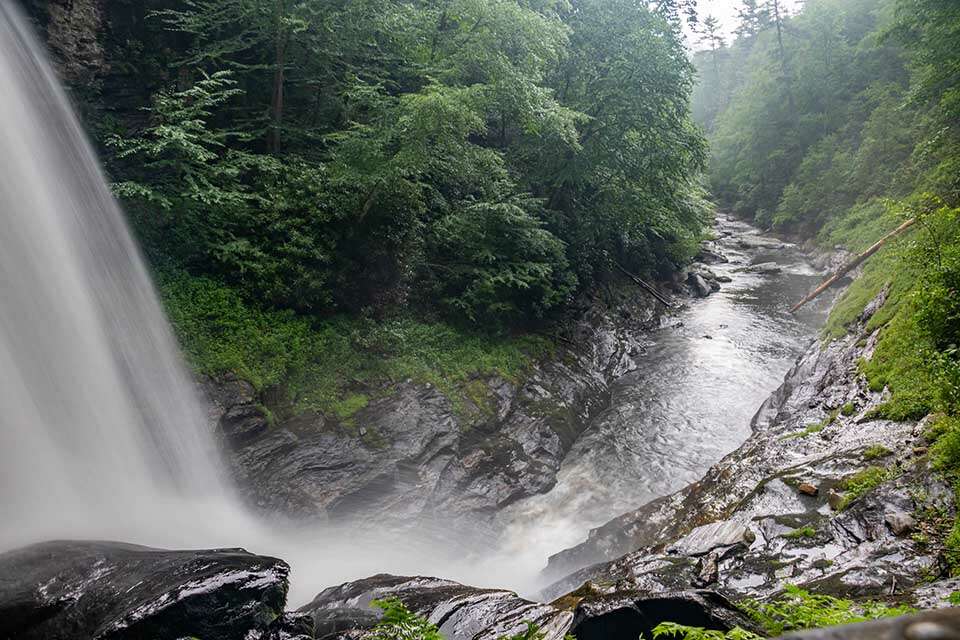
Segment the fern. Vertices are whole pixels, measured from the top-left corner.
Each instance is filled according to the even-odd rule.
[[[370,604],[383,610],[383,616],[373,630],[369,638],[373,640],[443,640],[438,628],[426,619],[411,612],[399,599],[392,598],[381,600],[375,600]]]
[[[663,622],[653,629],[653,636],[654,640],[661,638],[677,638],[681,640],[761,640],[761,636],[738,627],[726,632],[683,625],[672,622]]]
[[[786,585],[785,595],[773,601],[765,603],[750,599],[739,602],[738,606],[759,624],[773,637],[788,631],[839,625],[901,615],[912,612],[908,606],[888,606],[882,603],[871,601],[859,603],[850,600],[824,595],[813,594],[794,585]]]

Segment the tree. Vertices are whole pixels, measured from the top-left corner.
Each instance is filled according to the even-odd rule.
[[[770,25],[771,16],[765,5],[761,4],[761,0],[742,0],[742,6],[737,10],[739,22],[736,32],[737,36],[741,38],[747,39],[755,37]]]
[[[699,32],[699,42],[708,46],[712,56],[715,77],[719,77],[720,69],[720,57],[726,44],[720,26],[718,19],[714,16],[710,15],[703,20]]]

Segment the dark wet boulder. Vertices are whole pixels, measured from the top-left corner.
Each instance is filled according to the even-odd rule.
[[[622,592],[586,599],[577,606],[570,632],[579,640],[633,640],[653,637],[653,629],[662,623],[668,622],[726,632],[737,626],[751,631],[752,623],[724,597],[712,591],[689,591],[685,592],[668,592],[652,595],[639,592]]]
[[[699,297],[706,297],[710,295],[713,290],[704,277],[699,273],[691,273],[689,276],[687,281],[695,294]]]
[[[57,541],[37,544],[0,555],[0,638],[23,640],[74,640],[81,637],[97,640],[148,640],[191,637],[213,640],[292,638],[296,635],[270,635],[282,614],[286,597],[289,565],[278,559],[251,554],[241,549],[170,551],[117,542]]]
[[[695,258],[699,261],[708,264],[716,264],[730,262],[719,245],[716,241],[706,241],[701,244],[700,250]]]
[[[263,634],[252,634],[251,640],[314,640],[314,626],[313,617],[307,614],[292,612],[286,612],[274,621]]]
[[[552,606],[528,601],[509,591],[477,588],[438,578],[397,576],[383,574],[326,589],[298,612],[313,615],[315,637],[356,637],[376,624],[377,617],[371,607],[373,600],[396,598],[412,611],[436,625],[447,640],[493,640],[525,631],[527,622],[538,625],[548,640],[560,640],[569,627],[572,614]]]

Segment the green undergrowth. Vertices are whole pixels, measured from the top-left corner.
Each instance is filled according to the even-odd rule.
[[[385,319],[339,316],[321,320],[299,316],[290,311],[262,309],[252,305],[231,288],[207,278],[190,276],[180,272],[158,274],[159,291],[187,359],[197,373],[215,375],[231,372],[253,384],[259,390],[279,388],[295,411],[317,410],[346,422],[386,388],[405,380],[433,384],[449,396],[456,406],[466,399],[481,402],[475,379],[496,375],[512,381],[518,381],[535,360],[548,354],[554,348],[549,339],[534,335],[510,337],[465,330],[441,322],[423,321],[401,313]]]
[[[685,626],[670,622],[659,625],[654,631],[654,639],[668,638],[678,640],[755,640],[766,637],[775,637],[787,632],[861,622],[911,613],[913,609],[905,606],[891,605],[876,601],[857,601],[812,593],[793,585],[786,585],[783,595],[768,601],[746,599],[736,604],[764,634],[760,635],[738,627],[728,632],[706,630],[702,628]]]
[[[822,232],[819,241],[823,244],[845,243],[854,251],[862,251],[908,216],[920,220],[913,230],[892,241],[864,264],[861,276],[852,282],[836,302],[824,330],[824,339],[831,340],[844,336],[859,320],[865,306],[886,288],[886,301],[866,323],[866,332],[881,331],[872,357],[858,364],[872,391],[890,390],[891,398],[872,412],[867,417],[900,420],[920,419],[940,406],[946,366],[954,359],[949,353],[956,340],[960,309],[956,288],[960,266],[957,212],[929,196],[918,196],[911,201],[888,207],[887,212],[872,219],[856,208]],[[889,211],[903,211],[895,216]]]
[[[946,476],[953,483],[955,499],[960,504],[960,417],[944,415],[939,415],[932,420],[926,437],[933,442],[931,454],[934,466]],[[960,520],[955,519],[951,528],[944,541],[944,556],[952,576],[960,576]]]

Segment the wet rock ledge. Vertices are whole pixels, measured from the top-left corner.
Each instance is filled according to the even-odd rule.
[[[291,622],[284,613],[289,567],[281,560],[251,554],[239,548],[202,551],[168,551],[115,542],[54,541],[0,554],[0,638],[21,640],[134,639],[152,640],[194,637],[206,640],[279,640],[287,636]]]
[[[197,551],[167,551],[114,542],[61,541],[44,543],[0,555],[0,640],[167,640],[191,638],[205,640],[359,640],[374,636],[380,614],[369,606],[374,599],[396,598],[413,612],[430,620],[447,640],[497,640],[525,632],[530,624],[536,624],[543,640],[560,640],[569,634],[580,640],[634,640],[652,637],[652,630],[664,621],[724,632],[736,627],[757,632],[752,623],[723,596],[708,589],[652,593],[624,588],[606,594],[587,586],[551,604],[532,603],[508,591],[473,588],[438,578],[380,575],[326,589],[297,612],[283,612],[287,583],[287,565],[278,559],[252,555],[240,549]],[[956,608],[788,636],[800,639],[950,639],[960,633],[960,610]]]
[[[536,624],[547,640],[559,640],[572,631],[580,640],[627,638],[634,640],[661,622],[672,621],[720,630],[749,624],[722,596],[709,592],[664,593],[651,598],[639,593],[579,595],[567,603],[543,604],[527,601],[508,591],[473,588],[439,578],[380,575],[324,590],[297,612],[284,612],[288,566],[278,559],[254,555],[240,549],[197,551],[168,551],[115,542],[54,541],[0,554],[0,640],[161,640],[185,638],[208,640],[264,640],[357,639],[369,636],[380,615],[369,606],[374,599],[398,598],[413,612],[429,619],[448,640],[494,640],[526,631],[528,623]]]

